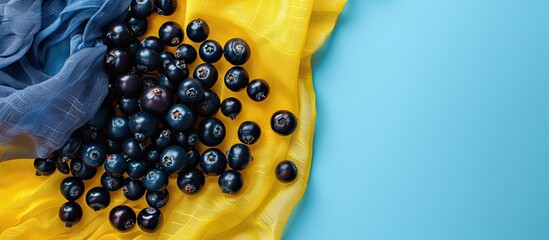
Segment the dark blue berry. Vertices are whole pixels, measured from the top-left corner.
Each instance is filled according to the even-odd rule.
[[[127,115],[131,115],[139,111],[139,101],[137,98],[133,97],[127,97],[121,96],[118,102],[118,107],[122,113],[126,114]]]
[[[63,197],[69,201],[74,201],[81,197],[85,191],[85,187],[84,183],[80,178],[76,177],[67,177],[61,182],[60,186],[60,190]]]
[[[102,186],[109,191],[115,191],[119,189],[123,186],[124,180],[123,176],[115,177],[110,175],[106,172],[102,174],[100,181]]]
[[[131,136],[131,133],[129,129],[129,123],[128,118],[115,116],[116,117],[112,117],[110,122],[107,126],[107,135],[109,139],[117,141],[122,141],[126,139]]]
[[[84,164],[80,159],[73,159],[71,162],[70,166],[72,175],[81,179],[86,180],[92,179],[95,175],[97,171],[97,169],[93,167],[89,167]]]
[[[127,165],[126,172],[129,178],[136,180],[141,178],[144,177],[147,172],[148,167],[146,162],[143,160],[133,159],[129,161],[128,160]]]
[[[189,70],[185,62],[181,60],[171,60],[164,65],[164,74],[171,82],[178,83],[182,81],[189,76]]]
[[[145,193],[145,189],[141,181],[128,178],[126,178],[122,187],[122,192],[125,197],[130,200],[137,200],[141,198]]]
[[[160,53],[160,58],[163,65],[161,66],[165,67],[166,64],[171,61],[176,60],[175,55],[172,53],[168,51],[164,51]]]
[[[146,156],[145,160],[149,168],[160,167],[160,158],[161,150],[163,150],[164,149],[159,149],[155,146],[148,146],[146,150]]]
[[[73,225],[78,223],[81,219],[83,214],[82,209],[78,203],[71,201],[64,203],[60,208],[58,213],[60,220],[64,222],[65,227],[72,227]]]
[[[130,117],[129,124],[129,128],[132,134],[134,134],[135,138],[140,141],[144,140],[145,138],[150,137],[154,135],[158,132],[159,128],[159,122],[157,118],[151,114],[146,112],[138,112]]]
[[[56,155],[55,159],[56,167],[59,172],[63,174],[68,174],[70,171],[70,169],[68,164],[65,160],[64,162],[61,157],[57,157]]]
[[[130,44],[133,37],[132,32],[128,25],[123,22],[119,21],[115,21],[110,24],[107,28],[107,30],[105,34],[106,44],[112,47],[127,46]]]
[[[208,24],[203,20],[199,18],[197,18],[192,21],[188,24],[186,29],[188,38],[192,41],[195,42],[201,42],[207,39],[209,35],[210,30]]]
[[[178,146],[170,146],[162,151],[160,159],[161,165],[162,170],[169,174],[176,173],[180,171],[184,168],[188,161],[187,154],[186,156],[186,151],[182,148]]]
[[[155,0],[156,11],[159,15],[163,15],[168,16],[173,14],[174,13],[177,6],[177,0]]]
[[[242,170],[246,168],[250,163],[253,159],[250,148],[247,146],[243,144],[236,144],[232,146],[231,147],[227,152],[228,163],[231,168],[235,170]]]
[[[126,232],[132,229],[136,223],[136,215],[132,208],[129,207],[125,205],[115,206],[110,212],[109,215],[109,221],[112,227],[122,232]]]
[[[195,145],[196,141],[198,138],[197,130],[193,128],[189,130],[184,132],[175,132],[173,136],[174,143],[179,146],[186,149]]]
[[[145,175],[143,182],[144,187],[149,191],[156,191],[154,192],[162,191],[167,187],[168,181],[168,174],[165,172],[161,170],[157,169],[150,169]]]
[[[237,171],[235,170],[228,170],[220,175],[218,180],[218,184],[221,189],[222,192],[225,193],[233,195],[239,193],[242,188],[243,184],[243,178],[241,174]]]
[[[109,105],[102,105],[87,123],[87,125],[94,128],[101,129],[106,126],[106,124],[110,118],[112,114],[112,107]]]
[[[69,138],[69,139],[58,152],[58,156],[62,158],[63,158],[64,162],[74,158],[78,156],[82,141],[81,140],[78,136],[74,135]]]
[[[202,143],[207,146],[215,146],[220,144],[224,140],[226,133],[225,124],[224,126],[223,122],[216,118],[205,118],[199,126],[198,133],[199,138]]]
[[[184,193],[190,195],[194,195],[198,193],[203,187],[205,183],[205,178],[204,173],[203,173],[199,170],[195,168],[191,168],[191,169],[180,172],[177,178],[177,185],[180,190]]]
[[[97,211],[106,208],[110,203],[110,194],[108,190],[102,187],[94,187],[87,192],[86,197],[86,203],[89,207],[95,211]]]
[[[140,105],[144,112],[145,111],[154,114],[160,114],[167,111],[173,103],[173,96],[171,92],[167,89],[159,85],[151,87],[143,92],[140,98]]]
[[[117,153],[108,155],[104,164],[105,171],[110,175],[115,177],[123,175],[126,171],[128,165],[125,158],[124,158],[122,154]]]
[[[130,16],[126,21],[127,24],[132,31],[134,37],[139,37],[146,33],[148,26],[148,20],[145,18],[139,18],[134,16]]]
[[[227,42],[224,46],[224,56],[226,60],[230,63],[234,65],[241,65],[247,62],[251,54],[251,49],[250,49],[248,44],[242,39],[238,38],[234,38],[227,41]]]
[[[54,172],[56,168],[55,159],[53,156],[58,157],[54,155],[51,156],[53,157],[43,158],[36,158],[34,161],[34,167],[36,171],[36,175],[39,176],[46,176],[50,175]]]
[[[179,82],[177,82],[169,80],[165,74],[161,74],[159,77],[158,82],[158,84],[168,89],[172,92],[176,92],[178,88],[179,84]]]
[[[159,209],[152,207],[147,207],[139,212],[137,219],[138,225],[140,229],[146,232],[151,233],[156,232],[162,225],[163,221],[163,217],[161,212]]]
[[[185,167],[184,170],[188,170],[194,168],[195,168],[198,166],[200,159],[200,154],[197,149],[193,148],[195,147],[190,147],[189,151],[188,149],[187,151],[188,163]]]
[[[204,90],[201,84],[198,80],[191,78],[187,78],[181,82],[178,89],[178,94],[179,100],[181,103],[190,104],[195,104],[200,102],[204,97]]]
[[[161,208],[166,205],[169,200],[169,193],[167,189],[164,190],[159,192],[146,191],[146,200],[149,206],[157,208]]]
[[[171,145],[172,143],[172,131],[169,129],[161,129],[155,138],[152,139],[152,143],[159,149],[163,149]],[[167,113],[171,112],[171,110]],[[175,106],[178,104],[174,105]]]
[[[218,62],[221,57],[223,53],[222,51],[223,51],[221,46],[217,41],[213,40],[210,39],[205,41],[200,45],[199,50],[199,55],[201,59],[205,62],[209,63],[213,63]]]
[[[146,18],[152,14],[155,9],[154,0],[132,0],[131,4],[130,5],[130,14],[133,16],[140,18]]]
[[[119,95],[119,94],[116,88],[114,81],[113,82],[109,82],[107,86],[108,90],[107,95],[104,100],[104,102],[108,103],[112,103]]]
[[[251,99],[255,101],[263,101],[269,95],[270,89],[269,85],[268,84],[265,80],[261,79],[256,79],[251,81],[248,85],[246,90],[247,94],[250,98]]]
[[[106,54],[104,60],[104,64],[107,70],[111,73],[113,73],[118,74],[127,72],[130,68],[130,66],[132,62],[132,58],[130,54],[126,49],[120,48],[113,48]]]
[[[236,98],[232,97],[229,97],[222,101],[220,109],[223,115],[224,115],[232,119],[235,119],[242,109],[242,105],[240,101]]]
[[[218,72],[214,65],[213,65],[209,63],[202,63],[195,68],[193,73],[193,77],[201,82],[203,88],[207,89],[213,87],[217,81],[218,77]]]
[[[297,177],[298,173],[298,170],[296,166],[293,162],[288,160],[284,160],[277,164],[275,171],[275,174],[278,180],[285,183],[289,183],[294,181]]]
[[[104,144],[96,143],[92,143],[84,145],[81,151],[81,158],[83,163],[88,166],[94,168],[101,166],[104,162],[106,158],[107,154],[107,149],[105,145]]]
[[[186,131],[190,129],[195,122],[196,116],[192,108],[185,104],[175,104],[168,110],[165,116],[166,122],[169,127],[177,131]]]
[[[143,78],[142,79],[142,90],[144,91],[156,85],[156,79],[152,77],[145,77]]]
[[[172,21],[168,21],[168,22],[163,23],[159,29],[158,34],[159,37],[163,44],[169,46],[176,46],[180,44],[183,40],[184,35],[182,27],[177,23]]]
[[[179,45],[175,51],[174,55],[178,60],[182,60],[187,64],[191,64],[197,59],[197,55],[198,55],[196,50],[192,45],[183,43],[185,44],[183,44]]]
[[[249,76],[247,70],[239,66],[235,66],[228,70],[226,74],[225,75],[224,80],[226,87],[232,91],[236,92],[244,88],[246,88],[249,82]]]
[[[110,154],[123,152],[122,143],[124,142],[112,140],[110,139],[106,139],[105,141],[107,148],[107,153]]]
[[[139,49],[138,49],[134,57],[135,62],[137,67],[140,71],[149,72],[151,72],[156,71],[161,69],[163,65],[160,58],[160,53],[156,51],[149,47],[143,47]]]
[[[134,138],[129,138],[122,144],[123,149],[123,153],[127,156],[134,159],[142,159],[145,157],[144,146],[144,145]]]
[[[204,117],[210,117],[214,115],[219,111],[220,105],[220,100],[217,94],[211,90],[209,89],[208,89],[204,91],[204,98],[195,106],[195,110],[198,115]]]
[[[260,126],[256,123],[251,121],[247,121],[242,123],[239,127],[238,132],[238,137],[241,142],[247,144],[253,144],[259,140],[261,132]]]
[[[164,46],[162,42],[158,37],[154,36],[149,36],[147,37],[141,41],[141,47],[147,47],[159,53],[163,52],[164,50]]]
[[[216,148],[210,148],[203,152],[200,159],[200,167],[205,174],[213,176],[217,176],[221,174],[225,171],[227,164],[227,160],[225,154],[220,150]]]
[[[295,130],[297,126],[297,119],[295,115],[291,112],[286,110],[281,110],[274,113],[271,118],[271,127],[273,130],[279,134],[286,136],[292,134]]]
[[[127,73],[129,74],[123,74],[118,76],[115,81],[116,90],[123,96],[130,97],[137,96],[141,93],[142,89],[142,82],[139,76],[135,74],[131,73]]]
[[[130,56],[134,56],[138,49],[140,49],[142,46],[140,41],[139,40],[139,39],[134,38],[131,43],[129,47],[128,48],[130,55]]]

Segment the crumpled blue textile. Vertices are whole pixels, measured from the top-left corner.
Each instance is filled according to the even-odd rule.
[[[0,0],[0,161],[17,158],[47,157],[52,151],[61,147],[68,139],[73,131],[87,122],[98,109],[107,92],[108,77],[102,68],[103,58],[107,48],[101,41],[104,26],[116,19],[125,17],[130,0]]]

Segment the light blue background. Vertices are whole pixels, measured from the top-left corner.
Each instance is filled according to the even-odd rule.
[[[312,169],[307,191],[293,214],[284,234],[284,239],[549,239],[549,0],[349,0],[328,45],[315,56],[314,75],[318,111]]]

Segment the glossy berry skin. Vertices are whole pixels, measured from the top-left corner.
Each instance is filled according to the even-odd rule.
[[[72,175],[81,179],[86,180],[92,179],[95,175],[97,171],[97,169],[93,167],[90,167],[85,164],[79,159],[73,159],[71,162],[70,166]]]
[[[126,21],[127,24],[132,31],[135,38],[139,37],[146,33],[148,26],[148,20],[145,18],[139,18],[134,16],[130,16]]]
[[[224,153],[220,150],[216,148],[210,148],[205,151],[201,156],[199,163],[202,170],[205,174],[212,176],[217,176],[223,173],[227,166],[227,159]]]
[[[242,170],[246,168],[250,163],[253,159],[253,157],[249,148],[249,147],[243,144],[235,144],[227,151],[226,156],[227,154],[228,163],[231,168],[235,170]]]
[[[164,190],[159,192],[157,192],[147,191],[146,196],[146,200],[149,206],[157,208],[161,208],[166,205],[169,200],[169,193],[167,189]]]
[[[196,148],[192,147],[188,150],[187,151],[188,163],[184,170],[188,170],[194,168],[195,168],[198,166],[200,159],[200,154]]]
[[[126,172],[127,166],[128,165],[125,158],[121,154],[117,153],[113,154],[108,155],[104,164],[104,168],[106,172],[110,175],[115,177],[120,176],[121,176]]]
[[[159,77],[158,82],[158,84],[168,89],[173,92],[177,91],[179,84],[179,82],[177,82],[169,80],[165,74],[161,74]]]
[[[256,79],[251,81],[248,85],[246,89],[247,94],[249,98],[255,101],[262,101],[268,97],[270,90],[270,88],[268,84],[265,80],[261,79]]]
[[[97,211],[106,208],[110,203],[111,197],[110,199],[110,194],[108,190],[102,187],[94,187],[87,192],[86,197],[86,203],[89,207],[95,211]]]
[[[110,81],[107,86],[107,95],[104,100],[104,102],[106,102],[110,103],[114,101],[119,95],[119,94],[114,83],[114,81]]]
[[[132,0],[131,4],[130,5],[130,14],[133,16],[144,19],[151,15],[155,9],[154,0]]]
[[[181,82],[178,89],[178,94],[179,100],[181,103],[190,104],[195,104],[200,102],[204,97],[204,89],[203,89],[201,84],[198,80],[191,78],[187,78]]]
[[[127,156],[134,159],[141,159],[145,158],[144,147],[137,139],[133,138],[129,138],[122,144],[123,149],[123,153]]]
[[[126,232],[132,229],[136,223],[136,215],[132,208],[129,207],[125,205],[115,206],[110,212],[109,215],[109,221],[112,227],[122,232]]]
[[[241,174],[237,171],[235,170],[228,170],[219,176],[218,180],[218,184],[221,189],[222,192],[225,193],[233,195],[239,193],[242,188],[243,184],[243,178]]]
[[[224,140],[226,133],[225,124],[224,126],[223,122],[216,118],[205,118],[199,126],[198,133],[199,138],[202,143],[207,146],[215,146],[220,144]]]
[[[118,101],[118,107],[122,113],[126,114],[127,115],[131,115],[139,111],[139,101],[137,98],[133,97],[127,97],[121,96],[119,100]]]
[[[130,54],[126,49],[122,48],[112,48],[105,56],[104,61],[104,65],[109,72],[112,73],[118,74],[126,72],[130,69],[130,66],[132,62],[132,59]]]
[[[202,42],[208,38],[209,34],[210,31],[209,26],[205,21],[199,18],[192,20],[187,26],[186,29],[188,38],[192,41],[195,42]]]
[[[108,154],[119,153],[123,151],[122,144],[122,142],[116,141],[110,139],[106,139],[105,142],[105,143],[107,147],[107,152]]]
[[[226,60],[230,63],[234,65],[241,65],[247,62],[251,54],[251,50],[249,46],[243,39],[238,38],[234,38],[229,40],[228,40],[223,49],[224,49],[224,56]]]
[[[192,108],[185,104],[175,104],[166,112],[165,118],[167,125],[171,128],[177,131],[186,131],[190,129],[194,123],[196,119],[196,115],[192,109]]]
[[[151,77],[145,77],[141,79],[142,81],[142,90],[144,91],[156,85],[156,81],[155,78]]]
[[[162,42],[158,37],[154,36],[149,36],[147,37],[141,41],[141,47],[146,47],[150,48],[155,51],[159,53],[163,52],[165,47],[164,46]]]
[[[197,130],[193,128],[190,129],[190,130],[182,132],[175,132],[173,138],[176,145],[186,149],[195,145],[196,141],[198,138]]]
[[[242,105],[240,101],[236,98],[232,97],[229,97],[222,101],[220,109],[223,115],[224,115],[232,119],[235,119],[242,109]]]
[[[174,13],[177,6],[177,0],[155,0],[156,12],[160,15],[170,16],[171,15]]]
[[[191,169],[180,172],[177,178],[177,185],[180,190],[184,193],[188,195],[194,195],[198,193],[203,187],[205,183],[205,178],[204,173],[203,173],[199,170],[195,168],[191,168]]]
[[[64,203],[60,208],[58,213],[59,217],[64,223],[65,227],[71,227],[75,224],[76,224],[81,220],[83,213],[82,209],[78,203],[71,201]]]
[[[214,63],[220,60],[221,57],[223,53],[221,52],[223,51],[221,46],[217,41],[213,40],[210,39],[205,41],[200,45],[199,50],[199,55],[202,60],[207,63]]]
[[[196,50],[192,45],[183,43],[185,44],[183,44],[179,45],[175,51],[174,55],[178,60],[182,60],[187,64],[192,64],[197,58],[198,54]]]
[[[140,43],[139,39],[134,38],[127,49],[129,51],[130,55],[131,56],[135,55],[135,54],[140,47],[141,49],[141,41]]]
[[[172,21],[168,21],[161,25],[160,29],[159,27],[158,35],[163,44],[169,46],[176,46],[180,44],[183,40],[184,33],[182,27],[177,23]]]
[[[145,72],[151,72],[156,71],[161,69],[163,65],[160,59],[160,53],[156,51],[149,47],[142,47],[136,51],[136,53],[134,57],[135,65],[136,63],[138,69]]]
[[[164,66],[164,75],[171,81],[175,83],[179,83],[180,82],[189,76],[189,71],[188,67],[184,61],[180,60],[174,60],[167,62]]]
[[[298,174],[298,170],[296,166],[293,162],[288,160],[284,160],[277,164],[277,165],[275,169],[275,174],[278,180],[285,183],[288,183],[292,182],[296,179]]]
[[[279,134],[286,136],[291,135],[295,130],[297,126],[297,119],[295,115],[291,112],[286,110],[281,110],[274,113],[271,118],[271,128],[276,132]]]
[[[168,174],[161,170],[157,169],[150,169],[145,175],[143,182],[144,187],[149,191],[162,191],[167,187],[168,181]]]
[[[238,132],[238,137],[241,142],[249,145],[255,143],[259,140],[261,132],[260,126],[256,123],[251,121],[247,121],[242,123],[239,127]]]
[[[102,165],[104,162],[106,158],[107,154],[107,149],[105,145],[97,143],[92,143],[84,145],[81,151],[81,156],[82,162],[86,165],[90,167],[96,168]]]
[[[142,82],[138,75],[130,73],[126,74],[123,74],[118,76],[115,81],[116,90],[122,95],[128,97],[138,96],[141,92],[142,88]]]
[[[136,180],[140,179],[146,175],[148,167],[146,162],[143,160],[133,159],[129,161],[128,161],[127,165],[126,172],[129,178]]]
[[[168,174],[172,174],[176,173],[180,171],[184,168],[188,161],[187,154],[186,156],[186,151],[182,148],[178,146],[170,146],[162,151],[160,159],[161,165],[162,170]]]
[[[132,32],[128,25],[126,23],[119,21],[115,21],[110,24],[107,28],[107,32],[105,34],[105,38],[107,45],[111,46],[112,47],[118,47],[122,46],[123,47],[128,46],[131,42],[133,37]]]
[[[125,197],[130,200],[137,200],[141,198],[145,193],[145,189],[141,181],[128,178],[126,178],[122,187],[122,192]]]
[[[58,171],[63,174],[68,174],[70,172],[70,168],[67,162],[62,160],[62,158],[58,157],[56,157],[55,162],[57,163],[55,164]]]
[[[164,149],[172,144],[172,131],[169,129],[162,129],[157,135],[156,137],[152,139],[152,143],[159,149]],[[177,104],[171,107],[173,109]],[[171,110],[167,113],[170,114]]]
[[[145,156],[145,161],[147,164],[148,168],[151,168],[160,167],[160,158],[161,150],[163,150],[163,148],[159,150],[156,146],[152,145],[151,145],[145,150],[146,158]]]
[[[115,191],[123,187],[124,180],[123,176],[115,177],[112,176],[105,172],[105,173],[102,174],[100,181],[102,186],[109,191]]]
[[[158,132],[159,128],[159,122],[157,118],[151,114],[146,112],[138,112],[130,117],[129,124],[129,128],[132,134],[134,134],[135,138],[140,141],[144,140],[145,138],[150,137],[154,135]]]
[[[140,229],[146,232],[151,233],[156,232],[162,225],[163,221],[163,217],[161,212],[159,209],[152,207],[148,207],[146,208],[141,210],[138,215],[137,218],[138,225]]]
[[[210,117],[214,115],[219,111],[220,105],[220,100],[217,94],[211,90],[209,89],[208,89],[204,91],[204,98],[197,104],[196,105],[195,110],[198,115],[204,117]]]
[[[122,141],[126,139],[131,136],[131,133],[129,129],[129,122],[127,118],[123,117],[115,116],[114,118],[113,116],[107,126],[107,135],[109,139],[117,141]]]
[[[145,111],[154,114],[160,114],[167,111],[173,103],[173,96],[171,92],[167,89],[161,86],[157,85],[145,90],[142,94],[139,101],[143,111]]]
[[[176,60],[175,55],[172,53],[168,51],[164,51],[160,53],[160,59],[163,65],[161,66],[165,67],[166,64],[171,61]]]
[[[56,167],[54,158],[48,157],[50,158],[36,158],[34,161],[34,167],[36,171],[36,175],[39,176],[46,176],[50,175],[54,172],[55,172]]]
[[[249,76],[247,70],[239,66],[235,66],[228,70],[226,74],[225,75],[224,80],[226,87],[232,91],[236,92],[244,88],[246,88],[249,82]]]
[[[69,201],[74,201],[81,197],[84,193],[85,191],[85,187],[84,183],[80,178],[74,177],[67,177],[61,182],[60,186],[60,190],[63,197]]]
[[[58,152],[58,156],[63,158],[64,161],[67,161],[77,156],[78,156],[81,145],[81,140],[79,137],[75,136],[71,136],[69,139]]]
[[[218,72],[214,65],[213,65],[209,63],[203,63],[201,64],[200,64],[195,68],[193,73],[193,77],[201,82],[203,88],[208,89],[214,86],[217,81],[218,77]]]

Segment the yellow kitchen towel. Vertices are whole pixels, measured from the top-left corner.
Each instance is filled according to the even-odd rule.
[[[236,93],[225,88],[221,80],[213,88],[221,98],[236,97],[242,101],[243,109],[235,121],[217,114],[227,128],[227,136],[219,148],[224,151],[234,144],[239,142],[236,129],[244,121],[254,121],[262,125],[262,134],[259,141],[250,147],[255,158],[248,168],[242,171],[245,183],[242,191],[236,195],[222,194],[217,184],[217,178],[207,176],[205,186],[197,196],[184,195],[175,184],[175,176],[171,176],[169,186],[170,198],[168,203],[162,210],[164,223],[161,229],[154,233],[145,233],[136,226],[129,232],[121,233],[112,228],[108,220],[109,210],[122,203],[131,207],[137,212],[148,206],[144,198],[137,201],[129,201],[118,191],[111,193],[111,204],[105,209],[95,212],[87,206],[83,197],[77,200],[84,210],[83,219],[71,228],[66,228],[58,217],[58,209],[65,201],[59,191],[59,183],[67,176],[57,172],[47,177],[36,177],[31,159],[21,159],[0,163],[0,239],[208,239],[280,239],[289,216],[306,189],[311,164],[314,123],[316,115],[315,97],[312,81],[311,56],[324,42],[332,30],[346,0],[241,0],[237,1],[223,0],[180,0],[176,13],[170,16],[155,15],[149,18],[149,29],[146,35],[157,35],[158,28],[164,21],[174,21],[185,27],[192,19],[201,18],[210,24],[210,38],[224,44],[229,38],[238,37],[245,39],[252,49],[251,59],[243,66],[248,70],[251,79],[260,78],[267,80],[271,88],[270,96],[263,102],[250,101],[244,90]],[[282,109],[291,111],[298,116],[298,128],[291,136],[279,136],[270,127],[270,118],[273,113]],[[286,159],[294,161],[300,171],[297,180],[289,184],[278,182],[273,171],[277,163]],[[100,185],[99,176],[104,172],[100,169],[95,178],[86,182],[86,190]],[[214,64],[222,76],[231,66],[225,60]],[[194,68],[200,61],[190,64],[190,69]],[[206,147],[198,146],[199,151],[204,151]],[[185,39],[186,43],[199,46]]]

